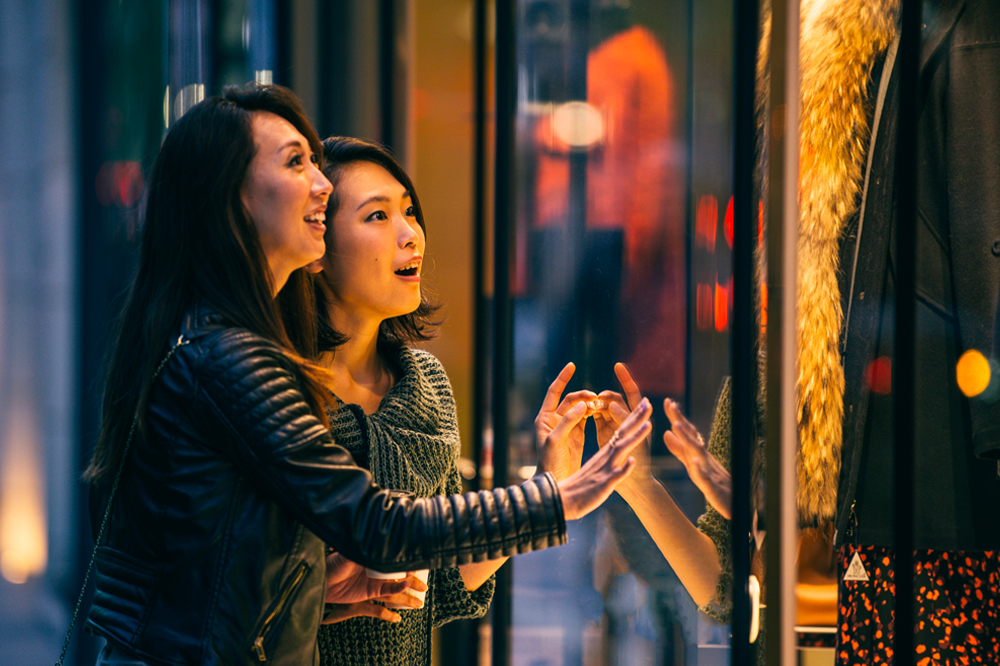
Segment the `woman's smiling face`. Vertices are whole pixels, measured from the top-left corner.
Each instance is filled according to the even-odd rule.
[[[268,111],[253,114],[252,127],[256,152],[248,169],[242,191],[243,202],[256,228],[275,283],[275,289],[279,291],[291,273],[324,255],[325,209],[332,187],[329,181],[317,167],[318,156],[313,153],[306,138],[286,119]]]
[[[372,323],[414,312],[421,303],[420,280],[425,241],[424,233],[415,216],[411,194],[383,166],[362,160],[343,167],[336,185],[338,210],[328,218],[327,252],[323,260],[323,276],[331,291],[335,327],[346,332],[366,319]]]

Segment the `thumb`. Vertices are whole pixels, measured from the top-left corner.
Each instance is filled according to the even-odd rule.
[[[550,443],[560,442],[566,439],[573,428],[577,426],[586,415],[587,407],[586,402],[580,400],[570,408],[547,437]]]

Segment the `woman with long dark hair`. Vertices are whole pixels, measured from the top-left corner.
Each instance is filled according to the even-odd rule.
[[[396,498],[378,486],[330,436],[322,407],[327,403],[329,372],[308,360],[315,350],[315,316],[303,267],[324,255],[325,210],[331,185],[321,172],[321,147],[295,96],[279,86],[255,86],[228,90],[193,107],[168,131],[151,174],[136,274],[121,318],[106,383],[101,435],[85,477],[92,482],[92,523],[98,543],[95,595],[86,626],[109,642],[100,659],[104,664],[308,664],[317,662],[316,637],[327,595],[325,542],[356,563],[392,572],[478,561],[563,544],[566,519],[580,518],[601,503],[633,466],[628,452],[648,433],[648,403],[621,429],[617,445],[591,459],[578,473],[558,482],[548,473],[506,490],[428,499]],[[555,456],[582,414],[567,414],[549,439]],[[348,599],[347,586],[333,586],[333,600]]]

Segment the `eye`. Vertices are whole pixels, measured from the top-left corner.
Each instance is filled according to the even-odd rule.
[[[310,155],[310,159],[311,161],[314,165],[318,165],[319,163],[319,155],[314,153]]]
[[[405,216],[410,217],[415,217],[415,208],[412,206],[410,206],[405,209],[404,214]]]
[[[386,213],[381,210],[376,210],[370,214],[366,217],[366,221],[373,221],[377,220],[382,221],[388,219]]]
[[[293,155],[288,164],[288,166],[302,166],[302,161],[303,155],[300,153],[296,153],[298,154]]]

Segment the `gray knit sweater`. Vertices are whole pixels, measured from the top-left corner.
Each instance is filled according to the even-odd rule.
[[[351,451],[358,463],[371,471],[377,484],[385,488],[409,491],[420,497],[463,492],[456,462],[460,448],[456,409],[451,386],[443,367],[435,357],[427,352],[400,347],[393,358],[399,379],[383,399],[376,413],[367,417],[358,405],[340,405],[340,410],[330,414],[332,432],[337,443]],[[481,617],[485,614],[493,595],[495,580],[491,578],[475,592],[468,592],[457,567],[430,571],[429,587],[423,609],[400,609],[401,623],[390,623],[366,616],[320,627],[319,646],[322,666],[404,666],[431,664],[431,629],[456,619]]]

